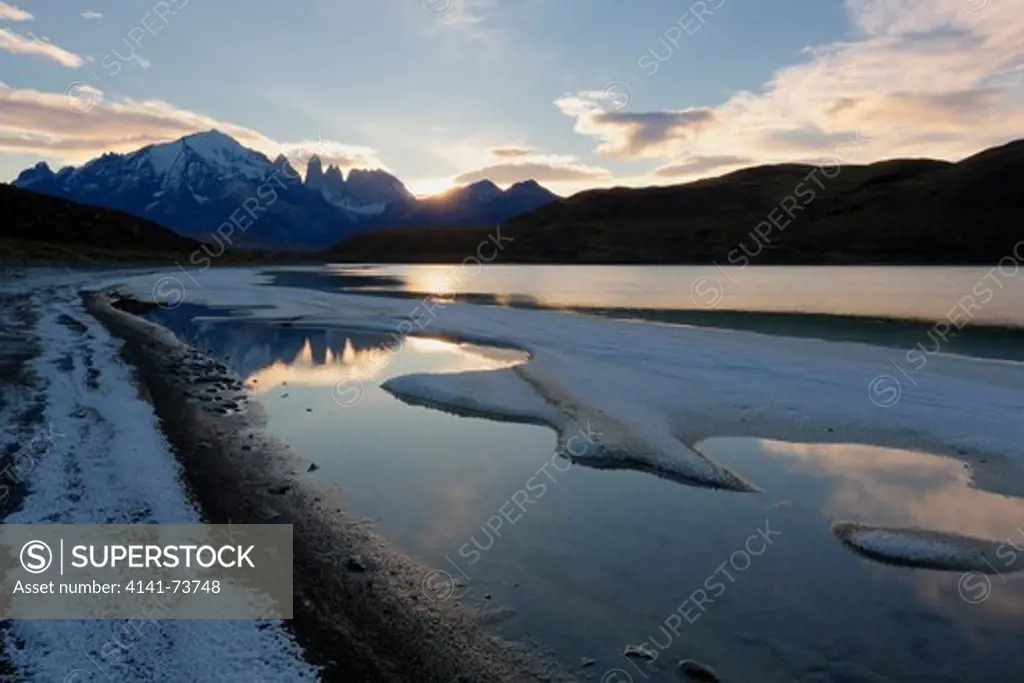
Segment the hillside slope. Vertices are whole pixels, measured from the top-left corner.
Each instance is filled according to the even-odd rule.
[[[1019,190],[1019,179],[1024,176],[1024,141],[1017,141],[954,163],[924,159],[890,160],[869,165],[828,168],[791,164],[756,167],[684,185],[587,191],[502,223],[502,234],[515,240],[502,255],[502,262],[603,263],[712,263],[740,265],[751,263],[991,263],[1008,254],[1020,237],[1019,227],[1024,220],[1024,195]],[[353,261],[462,261],[494,227],[473,230],[432,230],[423,235],[397,231],[362,235],[334,246],[331,257]]]
[[[0,240],[25,244],[63,245],[88,253],[91,249],[187,253],[201,247],[200,243],[180,236],[157,224],[116,210],[84,205],[71,201],[0,183]]]

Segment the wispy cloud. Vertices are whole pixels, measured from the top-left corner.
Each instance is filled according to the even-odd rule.
[[[0,49],[11,53],[40,56],[51,60],[69,68],[77,68],[84,64],[84,60],[81,56],[54,45],[48,41],[31,36],[26,36],[4,28],[0,28]]]
[[[651,175],[660,178],[672,179],[677,181],[693,179],[738,169],[755,164],[751,158],[732,155],[723,155],[721,156],[697,156],[680,159],[654,170]]]
[[[161,100],[108,99],[102,91],[84,84],[75,84],[64,94],[27,89],[14,89],[0,82],[0,152],[33,154],[67,163],[79,163],[109,151],[128,152],[150,144],[166,142],[196,132],[215,128],[272,158],[282,153],[291,160],[300,161],[315,153],[320,153],[326,162],[358,167],[382,167],[373,149],[328,140],[308,140],[301,142],[278,142],[255,130],[182,108]]]
[[[477,49],[485,48],[486,52],[482,56],[494,58],[500,54],[503,47],[504,33],[492,23],[492,18],[499,5],[499,0],[420,0],[423,9],[430,17],[426,25],[428,32],[435,34],[447,42],[451,40],[453,35],[471,40]]]
[[[9,21],[26,21],[34,19],[32,14],[16,6],[0,1],[0,20]]]
[[[80,13],[83,18],[91,20],[95,19],[99,19],[103,17],[104,14],[90,10],[87,11]]]
[[[453,178],[452,182],[457,185],[467,184],[484,180],[490,180],[499,185],[509,185],[530,179],[559,186],[560,188],[584,186],[609,182],[614,176],[608,169],[582,163],[576,156],[545,154],[524,146],[503,146],[489,149],[489,155],[493,162],[475,170],[461,173]]]
[[[313,156],[318,156],[325,168],[331,165],[337,166],[346,172],[354,168],[365,169],[387,169],[386,165],[379,159],[377,151],[369,147],[349,144],[323,139],[309,139],[298,142],[279,144],[277,153],[282,154],[301,172],[305,172],[305,166]]]
[[[500,147],[491,150],[491,155],[496,158],[505,159],[527,157],[533,155],[534,151],[529,149],[516,147]]]
[[[682,159],[651,170],[651,181],[664,183],[728,170],[736,164],[819,160],[835,154],[836,146],[855,138],[871,140],[858,157],[858,163],[901,156],[922,156],[956,159],[1020,136],[1020,122],[1024,116],[1024,21],[1016,4],[991,0],[846,0],[845,5],[855,36],[847,40],[806,48],[799,63],[778,70],[760,92],[738,91],[718,105],[684,110],[632,111],[632,98],[614,98],[607,93],[585,92],[560,98],[556,104],[563,114],[575,118],[575,132],[598,139],[597,153],[628,159],[674,156]]]
[[[499,185],[507,185],[531,179],[541,182],[562,183],[595,182],[604,182],[612,179],[612,174],[607,170],[599,167],[570,162],[524,162],[521,163],[498,164],[458,175],[452,180],[456,184],[467,184],[487,179]]]

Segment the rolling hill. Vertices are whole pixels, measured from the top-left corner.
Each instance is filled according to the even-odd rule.
[[[501,262],[540,263],[714,263],[725,264],[995,263],[1010,252],[1021,237],[1020,226],[1024,220],[1024,195],[1019,190],[1020,177],[1024,177],[1024,141],[1016,141],[953,163],[924,159],[891,160],[867,165],[826,168],[794,164],[755,167],[683,185],[586,191],[501,223],[502,234],[515,240],[501,255]],[[355,236],[332,247],[329,258],[346,261],[461,262],[495,229],[494,225],[468,229],[435,229],[424,231],[383,231]]]

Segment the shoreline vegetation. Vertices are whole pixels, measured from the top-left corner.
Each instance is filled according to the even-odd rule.
[[[474,253],[479,243],[498,229],[509,244],[497,262],[515,264],[720,265],[985,265],[1024,251],[1016,226],[1024,215],[1024,195],[1019,192],[1019,179],[1024,173],[1024,139],[985,151],[956,163],[923,159],[898,159],[866,165],[817,166],[786,164],[749,168],[718,177],[676,186],[590,190],[546,205],[495,226],[442,226],[369,230],[349,237],[322,251],[262,251],[237,248],[211,228],[209,241],[190,240],[150,221],[110,209],[89,206],[0,184],[0,202],[6,215],[0,231],[0,259],[16,263],[78,263],[104,260],[223,265],[274,263],[458,263]]]

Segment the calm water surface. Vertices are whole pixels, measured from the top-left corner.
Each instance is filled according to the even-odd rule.
[[[604,316],[744,330],[767,334],[873,344],[906,351],[921,345],[930,353],[937,348],[946,353],[1024,362],[1024,276],[1006,263],[1002,269],[964,267],[776,267],[725,268],[692,266],[485,266],[334,266],[265,270],[276,285],[373,295],[421,298],[429,295],[452,301],[497,306],[559,309]]]
[[[1012,258],[1001,267],[816,267],[754,266],[746,268],[706,266],[490,266],[409,265],[330,266],[327,272],[343,281],[346,287],[371,291],[489,298],[496,303],[562,308],[587,308],[808,313],[936,321],[946,318],[962,304],[959,315],[977,324],[1024,326],[1024,275]]]
[[[969,681],[977,683],[1018,680],[1024,668],[1024,588],[1018,575],[995,576],[985,601],[964,599],[957,574],[880,565],[850,553],[829,532],[830,521],[846,520],[915,526],[1016,541],[1024,549],[1024,501],[972,488],[970,473],[961,462],[934,455],[856,445],[790,444],[749,439],[714,439],[702,445],[706,453],[760,485],[764,494],[737,494],[689,487],[640,472],[595,470],[557,458],[553,433],[543,428],[460,417],[401,403],[378,387],[387,378],[412,372],[455,372],[503,367],[521,360],[517,353],[431,341],[400,340],[356,330],[285,326],[241,320],[212,323],[192,320],[202,310],[185,307],[154,316],[186,337],[228,359],[269,413],[271,431],[321,466],[318,474],[342,486],[351,512],[373,519],[378,531],[437,571],[425,578],[425,599],[447,599],[454,580],[463,599],[508,613],[494,627],[511,638],[530,641],[572,669],[586,656],[598,661],[577,673],[608,683],[678,680],[673,665],[680,658],[695,658],[713,665],[726,681]],[[335,382],[355,376],[363,383],[362,400],[343,409],[334,399]],[[645,643],[660,653],[653,665],[621,657],[626,643]]]

